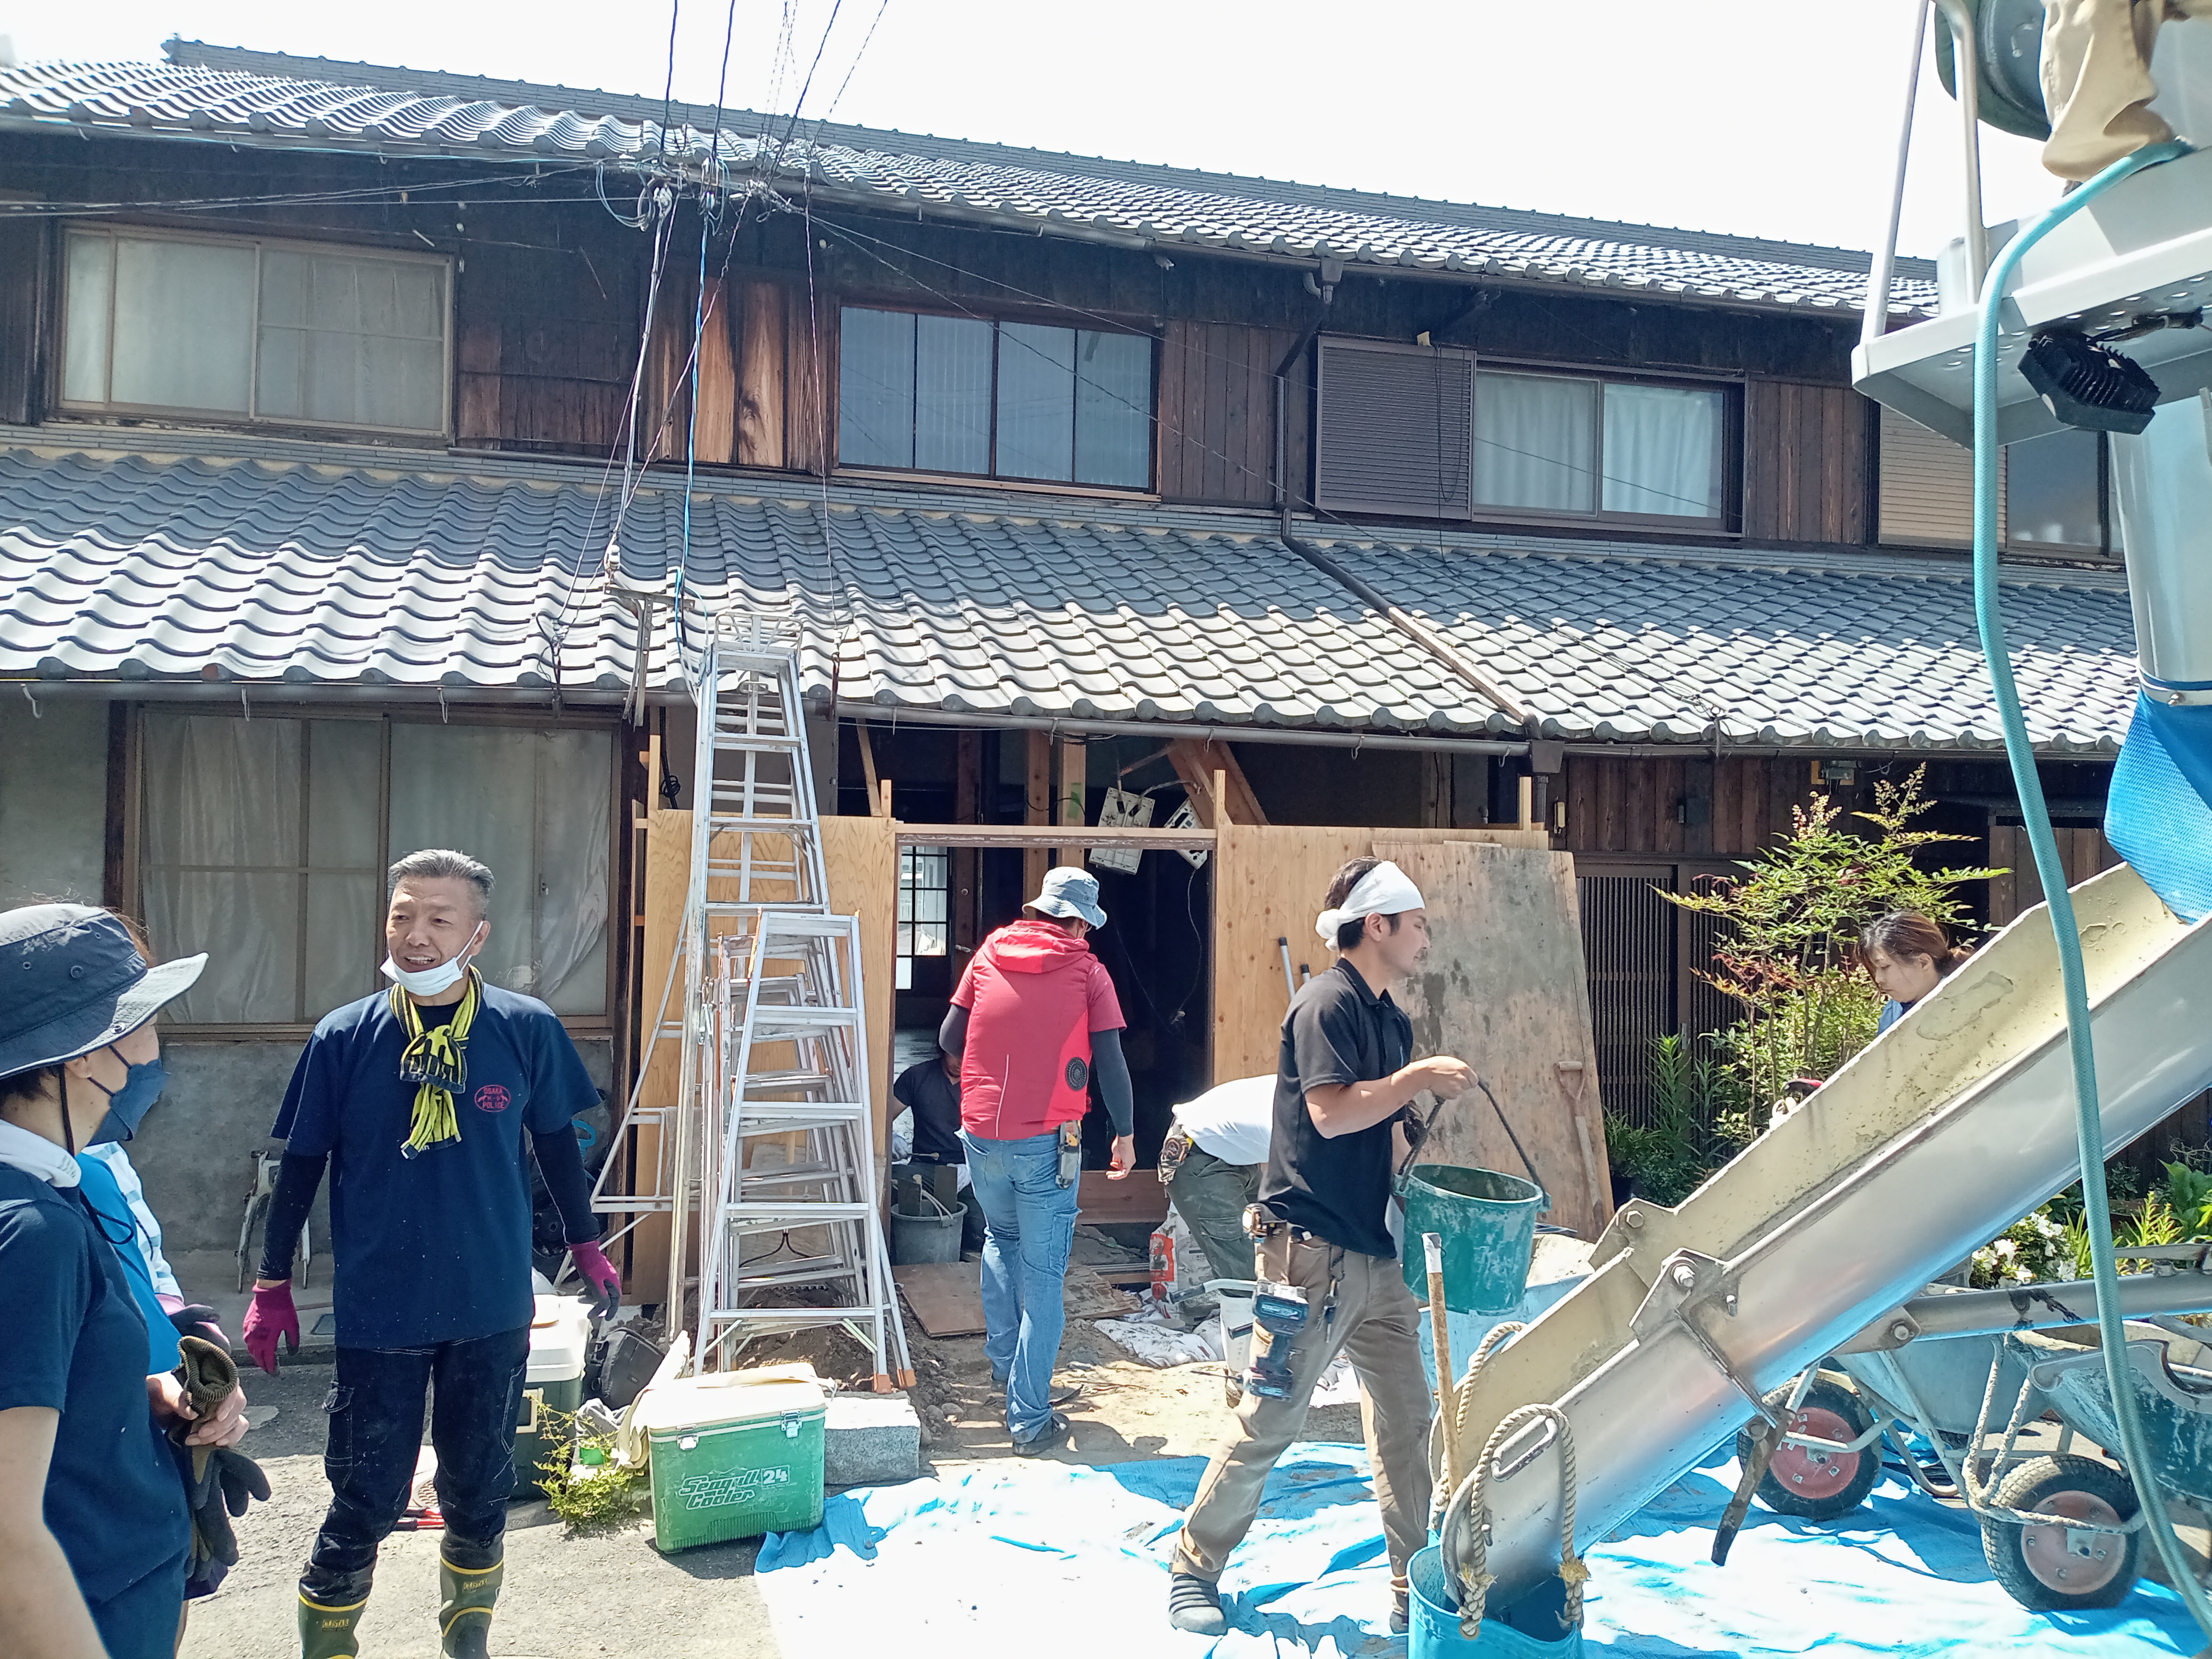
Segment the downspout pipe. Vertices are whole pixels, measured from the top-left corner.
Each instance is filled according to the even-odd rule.
[[[1287,410],[1287,376],[1300,357],[1308,350],[1326,321],[1337,285],[1342,276],[1342,261],[1325,258],[1321,264],[1319,283],[1310,271],[1305,276],[1305,288],[1322,301],[1322,307],[1306,330],[1277,364],[1273,375],[1275,453],[1274,456],[1273,498],[1279,515],[1280,537],[1288,543],[1291,532],[1291,497],[1288,482]]]

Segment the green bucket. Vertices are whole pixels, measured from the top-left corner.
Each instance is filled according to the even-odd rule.
[[[1446,1307],[1452,1311],[1503,1316],[1516,1310],[1525,1293],[1538,1218],[1550,1207],[1543,1189],[1527,1179],[1484,1169],[1439,1164],[1417,1164],[1398,1181],[1398,1189],[1406,1205],[1404,1246],[1401,1252],[1405,1281],[1418,1300],[1426,1303],[1428,1285],[1421,1237],[1432,1231],[1442,1237]]]

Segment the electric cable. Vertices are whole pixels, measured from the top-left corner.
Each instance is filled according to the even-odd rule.
[[[2124,1462],[2137,1486],[2147,1529],[2170,1580],[2199,1626],[2212,1638],[2212,1609],[2166,1516],[2140,1411],[2118,1295],[2091,1016],[2079,927],[2014,677],[2004,629],[1997,562],[1999,435],[1997,431],[2000,327],[2006,289],[2027,251],[2065,220],[2131,174],[2192,152],[2187,143],[2174,141],[2143,148],[2114,162],[2055,204],[2004,245],[1984,277],[1973,360],[1973,574],[1976,617],[2006,749],[2052,929],[2061,970],[2075,1101],[2077,1143],[2101,1348]]]

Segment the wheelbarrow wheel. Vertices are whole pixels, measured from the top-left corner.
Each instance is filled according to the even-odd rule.
[[[1777,1450],[1756,1495],[1778,1513],[1815,1521],[1832,1520],[1857,1510],[1881,1476],[1881,1455],[1879,1441],[1854,1452],[1837,1453],[1784,1443]],[[1875,1418],[1853,1389],[1833,1373],[1821,1372],[1787,1425],[1790,1431],[1840,1443],[1855,1441],[1874,1427]],[[1765,1396],[1769,1408],[1778,1413],[1786,1408],[1795,1384],[1786,1384]],[[1750,1435],[1747,1431],[1738,1433],[1737,1453],[1740,1461],[1751,1455]]]
[[[2141,1534],[2089,1532],[1987,1518],[1982,1523],[1985,1557],[2000,1585],[2022,1607],[2037,1610],[2102,1608],[2116,1606],[2125,1597],[2139,1574]],[[2134,1516],[2139,1503],[2130,1478],[2106,1464],[2082,1455],[2037,1456],[2011,1472],[1997,1488],[1994,1502],[2002,1506],[2117,1527]]]

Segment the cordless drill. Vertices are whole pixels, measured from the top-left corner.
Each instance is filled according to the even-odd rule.
[[[1247,1391],[1267,1397],[1286,1398],[1291,1393],[1291,1346],[1309,1322],[1310,1310],[1306,1292],[1293,1285],[1261,1279],[1255,1285],[1252,1315],[1255,1325],[1270,1338],[1264,1353],[1259,1352],[1257,1342],[1243,1383]]]

